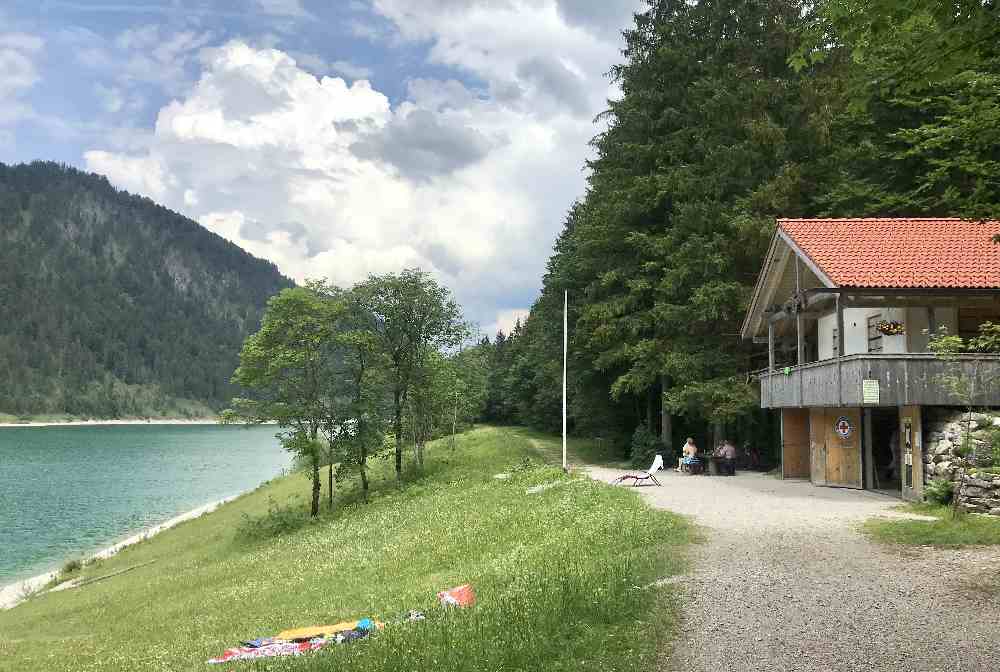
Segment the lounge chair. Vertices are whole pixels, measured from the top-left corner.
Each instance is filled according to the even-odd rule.
[[[659,486],[661,485],[654,475],[656,471],[662,470],[664,465],[662,456],[657,453],[651,466],[645,473],[639,474],[625,474],[613,480],[610,484],[623,484],[627,479],[632,479],[632,486],[646,485],[653,484]]]

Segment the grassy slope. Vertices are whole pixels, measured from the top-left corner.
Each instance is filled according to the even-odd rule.
[[[206,670],[205,660],[243,639],[273,634],[282,629],[369,615],[385,619],[415,607],[434,613],[434,592],[469,580],[475,585],[481,602],[474,610],[386,629],[377,638],[295,659],[235,665],[236,669],[364,670],[471,669],[629,670],[649,668],[670,633],[674,608],[673,587],[637,591],[634,586],[681,571],[683,547],[693,533],[681,518],[649,508],[633,493],[578,478],[531,496],[524,493],[528,485],[564,478],[559,470],[544,467],[518,471],[506,482],[490,476],[538,452],[540,437],[530,440],[512,429],[480,428],[462,436],[454,453],[444,443],[430,446],[428,473],[399,492],[382,478],[370,504],[352,503],[295,532],[263,541],[247,541],[234,533],[244,514],[262,515],[271,500],[301,504],[308,484],[300,474],[275,481],[204,518],[186,523],[84,572],[92,577],[155,559],[153,565],[81,588],[38,597],[0,616],[0,670]]]
[[[597,439],[570,437],[567,443],[567,461],[569,465],[588,464],[624,468],[629,468],[630,464],[627,459],[619,455],[609,455],[610,446],[607,441],[602,441]],[[560,465],[562,458],[562,447],[561,438],[555,438],[551,435],[534,429],[523,427],[505,427],[504,429],[519,438],[527,440],[533,450],[544,459],[553,464]]]
[[[944,547],[956,547],[974,545],[1000,545],[1000,518],[967,514],[953,515],[950,507],[924,504],[906,505],[903,510],[938,518],[934,521],[875,518],[864,523],[864,531],[880,542],[908,545],[928,545]]]

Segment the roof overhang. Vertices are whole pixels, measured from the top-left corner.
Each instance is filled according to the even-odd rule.
[[[774,233],[753,293],[748,311],[741,328],[741,337],[745,340],[751,340],[761,324],[765,310],[770,305],[790,259],[794,257],[810,269],[826,288],[834,289],[836,286],[823,270],[811,259],[802,250],[787,233],[782,230],[779,224]]]

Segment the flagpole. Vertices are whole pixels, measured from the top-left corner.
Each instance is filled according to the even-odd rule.
[[[567,471],[567,373],[568,331],[568,289],[564,294],[563,344],[564,348],[563,355],[563,378],[562,401],[562,465],[564,472]]]

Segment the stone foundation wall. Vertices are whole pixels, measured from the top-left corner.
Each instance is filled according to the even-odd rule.
[[[1000,516],[1000,473],[990,473],[990,469],[996,466],[993,445],[994,433],[1000,429],[1000,412],[973,412],[969,426],[969,440],[965,441],[968,413],[954,409],[938,408],[924,408],[924,484],[936,479],[948,479],[954,483],[959,507],[970,512],[987,513]]]
[[[962,474],[960,483],[956,483],[956,492],[959,498],[959,507],[968,512],[985,513],[1000,516],[1000,475],[976,475]]]

